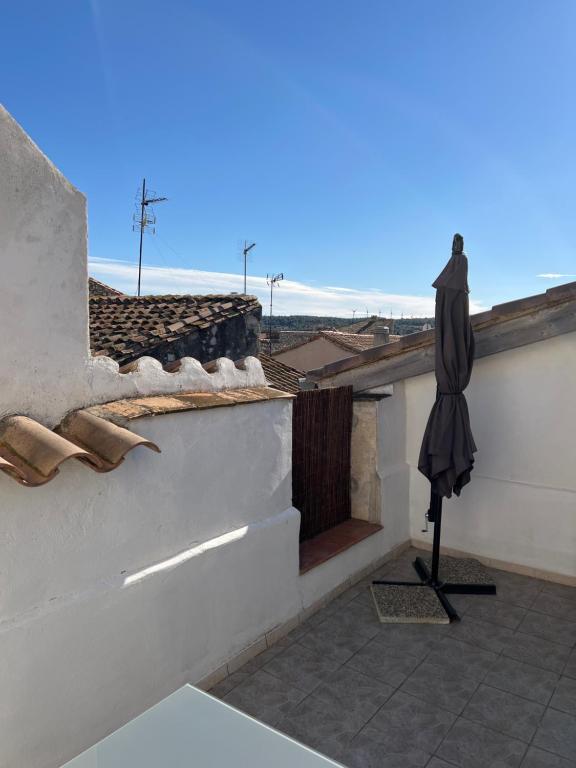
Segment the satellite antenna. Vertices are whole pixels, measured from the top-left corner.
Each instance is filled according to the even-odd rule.
[[[153,192],[146,188],[146,180],[143,178],[142,187],[141,198],[138,204],[141,210],[133,215],[133,231],[140,231],[139,256],[138,279],[137,296],[140,296],[141,290],[141,273],[142,265],[143,235],[145,230],[149,231],[153,234],[155,234],[156,217],[153,211],[148,212],[148,206],[153,204],[162,202],[168,199],[165,197],[159,197]]]
[[[244,294],[248,293],[247,292],[247,260],[248,254],[251,249],[255,247],[256,243],[254,242],[248,246],[246,239],[244,242],[243,254],[244,260]]]
[[[269,355],[272,356],[272,327],[273,305],[273,290],[284,277],[283,273],[279,273],[275,275],[267,275],[267,283],[270,287],[270,304],[269,327]]]

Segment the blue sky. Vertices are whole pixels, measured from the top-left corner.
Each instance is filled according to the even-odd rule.
[[[287,279],[276,293],[277,311],[351,315],[351,310],[414,315],[431,310],[433,293],[430,285],[448,256],[453,232],[462,232],[470,260],[471,302],[475,309],[533,293],[571,279],[576,270],[576,47],[573,43],[576,5],[572,0],[434,0],[293,0],[281,3],[268,0],[165,0],[57,0],[51,3],[25,0],[4,5],[0,62],[2,102],[52,160],[88,198],[89,246],[93,274],[123,289],[134,291],[138,241],[131,228],[135,195],[142,176],[170,201],[157,207],[158,235],[146,237],[143,291],[190,292],[242,290],[240,244],[245,237],[257,242],[249,268],[249,289],[266,301],[265,273],[283,271]],[[551,273],[567,277],[541,278]]]

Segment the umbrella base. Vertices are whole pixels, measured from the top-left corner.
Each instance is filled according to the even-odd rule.
[[[384,585],[414,587],[427,587],[433,590],[445,611],[450,622],[459,621],[460,617],[448,598],[446,594],[496,594],[496,585],[487,583],[459,583],[443,582],[439,580],[433,580],[431,572],[422,558],[417,557],[413,565],[421,581],[417,582],[401,581],[388,581],[382,580],[372,581],[373,585]]]

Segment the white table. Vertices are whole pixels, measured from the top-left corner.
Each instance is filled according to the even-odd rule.
[[[69,768],[327,768],[338,764],[192,686],[186,685],[62,767]]]

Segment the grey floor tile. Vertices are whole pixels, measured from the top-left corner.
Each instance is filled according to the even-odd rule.
[[[559,674],[546,670],[502,656],[497,661],[488,674],[484,681],[488,685],[523,697],[545,705],[548,704],[559,679]]]
[[[339,663],[325,656],[316,653],[298,644],[290,646],[275,657],[263,667],[265,671],[304,691],[309,693],[322,683],[326,677],[338,667]]]
[[[478,596],[471,603],[466,613],[466,616],[502,626],[512,630],[516,629],[526,614],[526,609],[506,602],[501,601],[492,596]]]
[[[460,617],[464,616],[469,608],[472,604],[475,597],[471,595],[457,594],[449,594],[448,598],[450,602],[459,615]]]
[[[576,599],[567,599],[554,593],[546,592],[541,592],[536,599],[532,607],[533,610],[552,616],[574,622],[576,622]]]
[[[238,672],[251,674],[257,671],[291,644],[290,642],[282,642],[286,639],[282,637],[282,640],[259,654],[244,664],[238,671]]]
[[[461,675],[479,681],[483,679],[493,665],[497,657],[495,653],[453,639],[445,639],[438,648],[431,651],[427,658],[427,662]]]
[[[252,673],[243,669],[239,670],[228,676],[214,686],[209,692],[212,695],[218,698],[222,698],[238,685],[248,679]]]
[[[375,736],[363,731],[357,736],[352,741],[339,757],[340,761],[349,768],[422,768],[429,763],[430,754],[421,750],[408,748],[402,751],[392,751]]]
[[[576,586],[571,586],[550,582],[545,582],[541,592],[554,595],[561,598],[576,601]]]
[[[225,702],[269,725],[273,726],[305,698],[306,693],[263,671],[259,670],[237,686],[223,698]]]
[[[520,632],[516,632],[508,638],[502,651],[502,655],[558,673],[562,672],[570,653],[570,647],[553,642],[549,640]]]
[[[486,650],[492,651],[499,654],[513,635],[512,630],[485,621],[477,620],[466,614],[460,622],[454,622],[449,625],[449,631],[451,636],[455,639],[475,645]]]
[[[310,616],[303,624],[302,626],[304,626],[309,630],[316,626],[320,624],[335,613],[337,609],[333,607],[334,606],[330,603],[323,607]]]
[[[381,625],[376,613],[374,605],[366,605],[356,601],[353,601],[339,610],[333,615],[343,628],[348,628],[352,631],[369,639],[377,635],[380,631]]]
[[[478,686],[478,681],[463,676],[449,669],[443,669],[437,666],[424,662],[414,671],[401,687],[401,691],[412,695],[456,714],[460,714]]]
[[[415,624],[405,623],[407,624],[383,624],[380,633],[374,638],[374,642],[393,647],[401,648],[409,654],[423,658],[444,639],[449,636],[449,625]]]
[[[521,765],[521,768],[574,768],[575,763],[553,754],[534,747],[530,747]]]
[[[569,621],[529,610],[518,628],[521,632],[538,636],[559,643],[571,646],[572,647],[576,641],[576,622]]]
[[[554,753],[574,762],[576,762],[576,717],[550,708],[546,711],[539,727],[533,740],[533,745]]]
[[[456,719],[454,714],[436,707],[430,707],[427,703],[398,690],[382,707],[363,730],[362,733],[378,741],[390,752],[403,752],[414,749],[432,754],[436,749]]]
[[[374,605],[371,591],[369,587],[365,587],[354,599],[351,604],[357,604],[364,605],[371,608],[374,608]]]
[[[427,762],[426,768],[453,768],[453,765],[435,756],[434,755],[428,763]]]
[[[545,709],[543,705],[525,699],[510,693],[482,684],[473,696],[463,712],[465,718],[479,723],[491,729],[527,742],[531,740],[537,728]]]
[[[576,678],[576,649],[571,652],[571,653],[567,660],[564,670],[563,669],[564,674],[573,678]]]
[[[507,580],[497,581],[497,599],[503,602],[525,608],[531,608],[541,591],[540,583],[531,581],[522,583]]]
[[[300,639],[300,644],[317,653],[324,655],[342,664],[349,659],[370,640],[364,635],[359,633],[348,624],[342,624],[339,620],[337,613],[311,630]]]
[[[361,594],[364,590],[360,585],[356,584],[356,585],[350,587],[340,594],[335,599],[331,601],[332,606],[334,607],[336,611],[350,603]]]
[[[563,676],[557,686],[549,706],[576,716],[576,679]]]
[[[394,691],[393,687],[372,677],[367,676],[353,669],[346,667],[341,667],[326,678],[325,682],[315,689],[312,695],[316,698],[332,706],[340,707],[357,726],[358,730],[371,718],[390,697]]]
[[[366,645],[346,663],[346,666],[373,677],[398,688],[421,661],[421,657],[408,654],[401,648],[387,646],[373,640]]]
[[[490,730],[479,724],[459,718],[437,751],[437,755],[460,768],[515,768],[519,766],[526,749],[526,744],[520,741]]]
[[[283,637],[273,646],[268,650],[272,650],[277,645],[286,647],[298,641],[310,631],[313,626],[305,622],[300,624]]]
[[[306,745],[337,760],[342,751],[356,734],[358,730],[355,723],[348,718],[346,711],[337,706],[331,706],[321,700],[309,696],[299,704],[287,715],[278,721],[275,726],[278,730]]]

